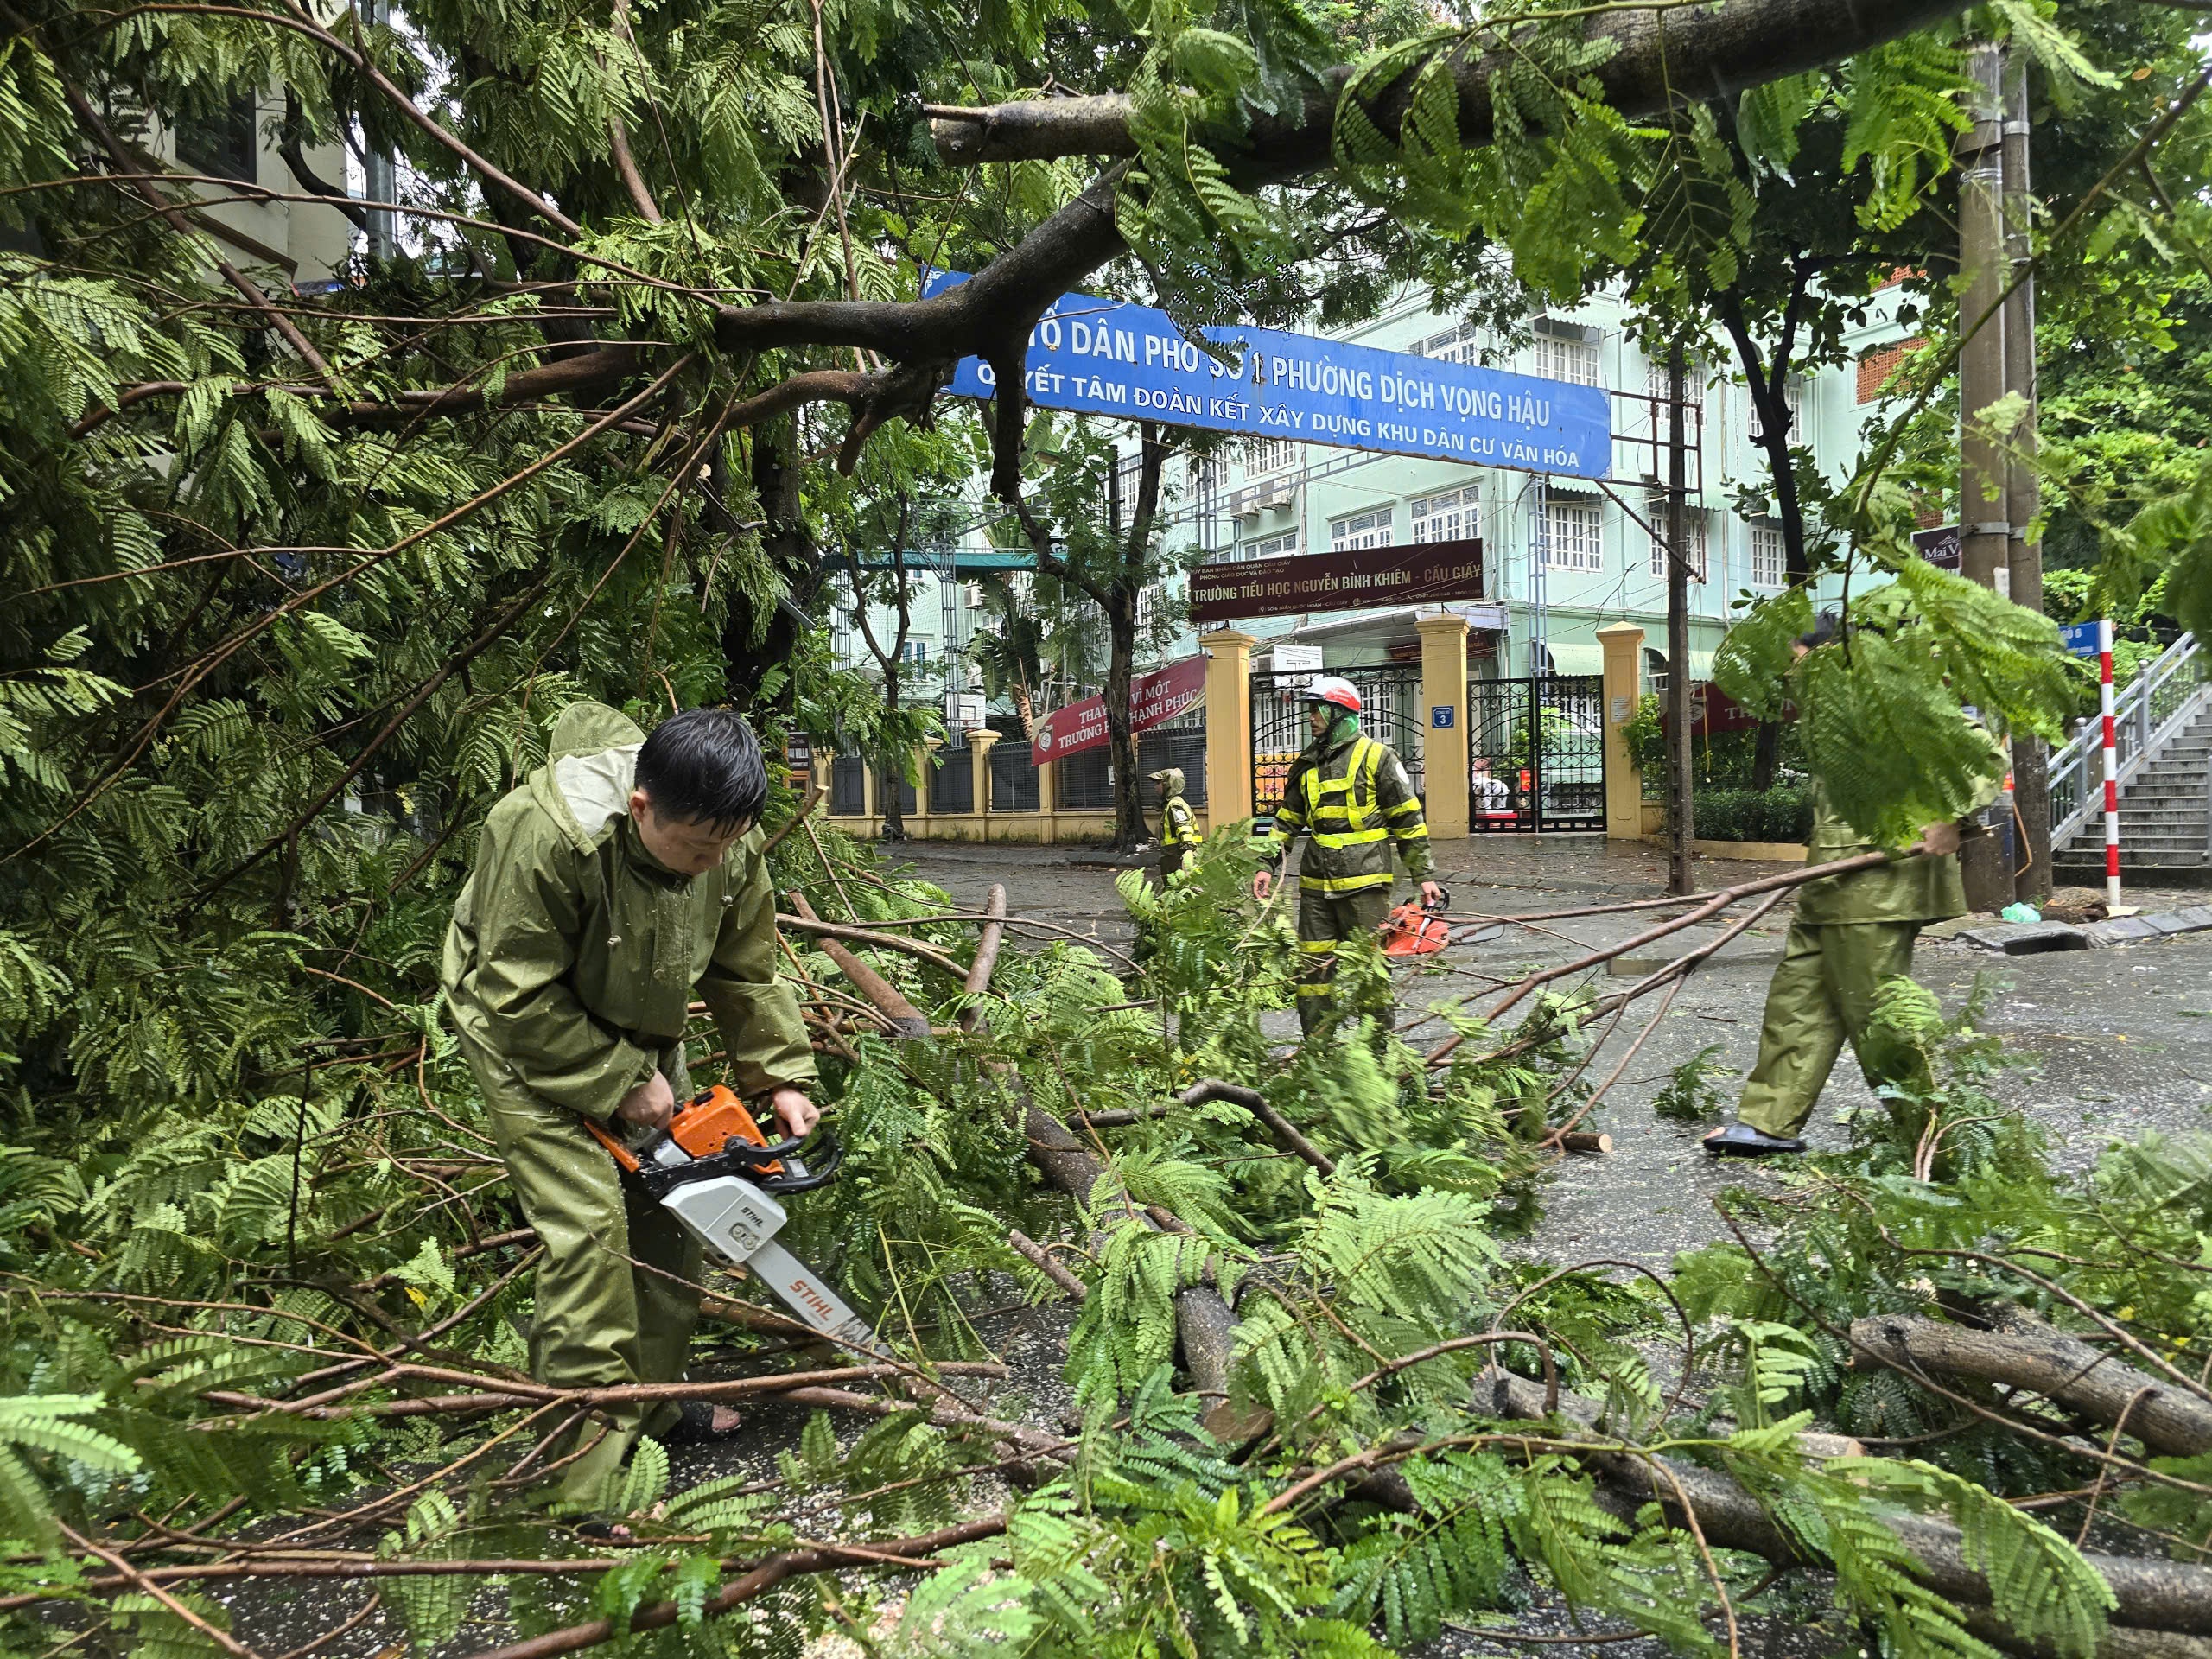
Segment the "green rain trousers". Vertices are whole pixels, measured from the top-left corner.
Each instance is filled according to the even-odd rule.
[[[1865,1039],[1876,992],[1885,979],[1909,973],[1920,922],[1872,922],[1793,925],[1767,995],[1758,1061],[1746,1081],[1738,1111],[1738,1121],[1769,1135],[1796,1139],[1805,1126],[1845,1043],[1851,1043],[1871,1087],[1888,1084],[1926,1088],[1925,1060],[1916,1050],[1904,1049],[1906,1071],[1885,1069],[1899,1064],[1899,1057],[1871,1053]]]
[[[1297,921],[1300,961],[1296,998],[1301,1032],[1309,1033],[1330,1016],[1333,1007],[1332,988],[1340,942],[1357,937],[1376,938],[1391,907],[1391,889],[1385,886],[1343,893],[1332,893],[1301,886]]]
[[[698,1314],[702,1249],[671,1214],[628,1180],[579,1115],[534,1094],[497,1055],[463,1038],[462,1049],[480,1086],[494,1141],[521,1208],[545,1252],[536,1275],[530,1346],[531,1375],[546,1386],[580,1388],[682,1381]],[[640,1407],[610,1408],[603,1437],[563,1471],[556,1498],[563,1508],[601,1510],[629,1452],[641,1433],[663,1433],[675,1424],[679,1408],[665,1403],[650,1414]],[[664,1070],[680,1100],[689,1088],[679,1046]],[[601,1433],[596,1424],[584,1427],[583,1440]],[[575,1449],[567,1442],[552,1455]]]
[[[614,1386],[680,1380],[696,1313],[700,1254],[664,1211],[632,1189],[585,1121],[608,1124],[628,1090],[659,1071],[681,1102],[691,1093],[682,1041],[690,999],[703,998],[727,1045],[726,1081],[747,1099],[812,1079],[815,1069],[796,996],[777,976],[774,906],[758,829],[735,843],[721,865],[695,877],[668,871],[646,852],[627,810],[642,732],[614,709],[579,702],[556,722],[548,763],[492,810],[446,938],[442,976],[451,1014],[520,1206],[545,1251],[537,1273],[531,1340],[533,1376],[550,1386]],[[607,1412],[608,1430],[588,1454],[563,1467],[557,1500],[564,1508],[598,1509],[638,1434],[666,1427],[675,1415],[627,1409]]]
[[[1765,1134],[1794,1140],[1804,1128],[1845,1042],[1852,1045],[1870,1085],[1928,1086],[1924,1057],[1870,1052],[1866,1036],[1876,993],[1885,979],[1910,973],[1913,944],[1923,925],[1967,913],[1958,858],[1896,857],[1891,864],[1811,884],[1802,891],[1782,962],[1769,988],[1758,1058],[1738,1103],[1738,1121]],[[1877,850],[1832,810],[1817,785],[1807,864],[1815,867]],[[1999,785],[1994,778],[1973,810],[1995,798]]]

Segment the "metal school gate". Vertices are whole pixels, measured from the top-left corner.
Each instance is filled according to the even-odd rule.
[[[1469,682],[1470,827],[1475,833],[1605,830],[1605,783],[1602,675],[1584,675]]]
[[[1305,690],[1321,674],[1316,671],[1254,674],[1250,683],[1251,756],[1254,813],[1269,817],[1278,810],[1290,766],[1310,740],[1309,705],[1302,700]],[[1329,674],[1349,680],[1362,696],[1361,730],[1394,749],[1405,765],[1416,792],[1424,792],[1422,728],[1419,716],[1422,676],[1417,664],[1329,670]]]

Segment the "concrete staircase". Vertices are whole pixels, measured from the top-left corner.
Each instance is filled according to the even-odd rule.
[[[2212,857],[2207,857],[2212,823],[2208,822],[2208,771],[2212,769],[2212,705],[2202,708],[2121,785],[2120,835],[2123,879],[2153,887],[2212,885]],[[2053,876],[2060,885],[2101,886],[2104,877],[2104,830],[2101,810],[2093,811],[2065,846],[2054,851]]]

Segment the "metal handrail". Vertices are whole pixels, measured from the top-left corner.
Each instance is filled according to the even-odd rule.
[[[2208,658],[2193,634],[2185,632],[2142,671],[2115,702],[2115,735],[2119,755],[2119,779],[2123,785],[2152,760],[2196,716],[2205,696]],[[2084,722],[2072,739],[2052,753],[2048,764],[2053,848],[2062,847],[2103,810],[2102,721],[2094,718]]]

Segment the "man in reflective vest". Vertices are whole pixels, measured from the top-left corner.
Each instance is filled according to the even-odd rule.
[[[1350,682],[1333,676],[1318,677],[1306,692],[1313,739],[1292,765],[1272,832],[1261,848],[1268,863],[1254,876],[1254,892],[1263,902],[1268,896],[1286,853],[1302,829],[1312,839],[1300,866],[1298,1008],[1302,1029],[1309,1033],[1328,1018],[1338,946],[1345,938],[1375,936],[1391,908],[1393,842],[1427,901],[1442,903],[1442,889],[1429,877],[1433,866],[1421,804],[1400,760],[1387,746],[1359,732],[1362,699]]]
[[[1171,877],[1181,869],[1203,842],[1193,810],[1183,796],[1186,780],[1181,769],[1166,767],[1149,775],[1160,791],[1162,818],[1159,865],[1160,886],[1164,892]]]

